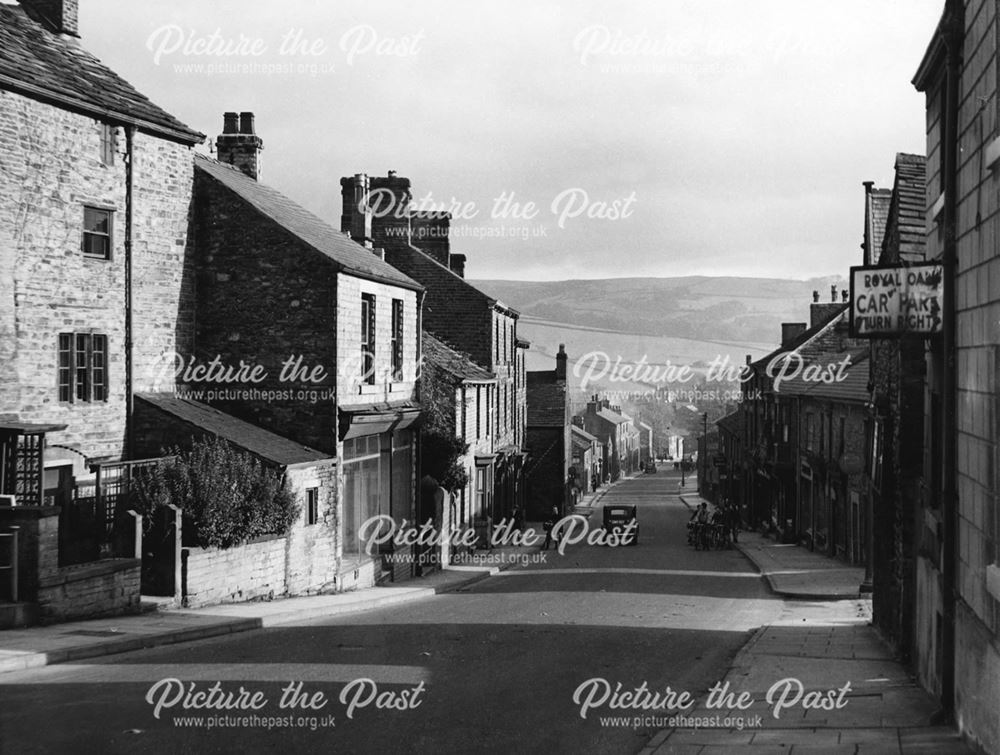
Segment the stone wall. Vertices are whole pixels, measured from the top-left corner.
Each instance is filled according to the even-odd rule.
[[[38,604],[41,621],[45,623],[139,612],[141,561],[134,559],[110,559],[67,567],[58,567],[59,522],[58,509],[53,507],[14,507],[0,509],[0,529],[5,530],[12,526],[19,526],[19,601]]]
[[[182,597],[184,606],[189,607],[280,597],[286,594],[285,552],[288,540],[284,537],[274,537],[223,550],[212,548],[183,548],[182,553]]]
[[[101,163],[101,123],[6,91],[0,91],[0,362],[6,366],[0,378],[0,415],[30,422],[67,423],[67,430],[49,434],[49,443],[73,446],[92,456],[120,456],[123,450],[125,407],[124,343],[125,135],[117,128],[118,147],[111,166]],[[191,193],[192,155],[187,147],[139,133],[134,139],[135,169],[133,248],[136,374],[158,354],[188,347],[192,314],[184,261]],[[57,386],[58,333],[83,331],[102,333],[108,337],[108,396],[107,401],[60,403]],[[111,260],[85,258],[81,251],[84,205],[113,210]]]
[[[998,511],[1000,416],[1000,284],[1000,195],[997,190],[998,165],[989,166],[986,149],[1000,147],[1000,109],[997,104],[996,3],[972,0],[965,3],[965,35],[959,96],[957,202],[957,266],[955,283],[957,382],[957,489],[958,497],[956,606],[955,689],[956,717],[964,734],[986,751],[1000,751],[1000,719],[997,714],[1000,661],[1000,515]],[[932,156],[928,154],[928,186],[933,185]]]
[[[338,403],[342,408],[356,408],[375,403],[413,399],[417,377],[417,357],[418,325],[416,292],[406,289],[363,279],[341,272],[337,277],[337,304],[336,339],[342,346],[337,355]],[[375,384],[367,384],[362,381],[361,338],[361,303],[363,294],[375,296],[376,332],[376,348],[374,356]],[[393,380],[391,370],[392,299],[403,301],[403,373],[401,381]]]
[[[192,607],[221,603],[331,592],[339,588],[337,576],[337,514],[336,497],[337,465],[333,460],[287,470],[287,479],[300,508],[298,518],[287,535],[260,539],[251,543],[223,550],[215,548],[184,548],[182,555],[182,596],[185,606]],[[307,523],[307,492],[310,487],[318,490],[318,516],[315,523]]]
[[[199,355],[208,361],[217,356],[222,364],[236,366],[241,362],[262,366],[268,374],[264,381],[250,385],[217,386],[260,391],[215,400],[206,395],[200,399],[233,415],[320,450],[336,454],[336,402],[332,392],[336,389],[337,319],[336,266],[320,252],[312,249],[205,173],[197,171],[195,181],[197,202],[196,221],[198,325],[197,336]],[[324,367],[325,378],[315,383],[299,380],[281,380],[282,366],[288,358],[300,358],[303,368]],[[317,391],[316,400],[303,400],[298,390]],[[190,387],[197,389],[213,387],[201,383]]]

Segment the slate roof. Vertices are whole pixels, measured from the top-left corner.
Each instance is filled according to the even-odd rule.
[[[596,416],[601,418],[616,425],[628,422],[629,420],[621,415],[606,408],[603,408],[596,413]]]
[[[496,376],[474,363],[468,358],[425,331],[422,335],[422,345],[424,358],[436,367],[454,377],[459,382],[463,381],[474,382],[496,382]]]
[[[386,261],[421,283],[432,293],[455,297],[459,295],[481,299],[489,307],[497,306],[515,317],[520,317],[518,312],[477,288],[462,277],[413,245],[400,245],[385,248]]]
[[[881,248],[880,262],[921,262],[925,260],[926,237],[925,209],[926,205],[926,158],[921,155],[897,153],[895,164],[895,178],[887,220],[887,230]]]
[[[9,90],[105,121],[136,126],[139,130],[186,144],[201,143],[205,136],[192,129],[153,103],[76,42],[65,39],[32,20],[20,6],[0,4],[0,88]]]
[[[830,308],[830,314],[815,325],[802,332],[788,343],[781,345],[776,349],[752,363],[751,367],[762,371],[774,357],[789,351],[799,350],[810,341],[845,314],[849,307],[849,303],[838,303]]]
[[[868,389],[870,378],[870,368],[869,353],[867,349],[859,349],[852,352],[846,352],[830,357],[831,362],[838,361],[846,356],[851,355],[851,360],[844,372],[845,380],[832,382],[807,382],[798,377],[781,384],[781,392],[815,399],[842,401],[867,401],[871,395]]]
[[[569,414],[567,406],[567,390],[564,383],[548,382],[526,383],[527,415],[527,427],[564,427],[569,421]]]
[[[571,425],[572,436],[588,444],[592,442],[600,442],[600,440],[595,436],[586,431],[586,430],[575,425]]]
[[[377,256],[372,251],[357,243],[279,192],[249,177],[236,168],[199,154],[195,154],[195,169],[214,179],[238,195],[258,211],[334,262],[339,270],[359,277],[421,291],[421,285]]]
[[[329,454],[313,449],[201,403],[179,398],[173,394],[155,393],[139,393],[137,398],[195,428],[226,440],[238,447],[262,459],[284,467],[333,458]]]

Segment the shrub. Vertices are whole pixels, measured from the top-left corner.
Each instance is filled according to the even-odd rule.
[[[169,503],[179,507],[185,516],[185,538],[202,547],[230,548],[261,536],[286,534],[298,513],[294,498],[282,476],[249,454],[240,451],[224,440],[212,438],[194,441],[189,451],[171,450],[175,458],[137,472],[132,488],[132,506],[151,521],[158,508]]]

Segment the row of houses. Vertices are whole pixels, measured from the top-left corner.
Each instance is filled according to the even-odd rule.
[[[172,596],[188,605],[346,589],[406,578],[454,556],[448,544],[399,545],[386,531],[431,522],[445,542],[451,532],[472,532],[460,542],[486,545],[492,526],[532,507],[563,506],[573,464],[568,415],[551,412],[551,398],[567,408],[564,351],[551,380],[563,389],[528,399],[546,381],[525,370],[528,342],[517,333],[518,313],[465,280],[465,255],[450,252],[448,213],[411,211],[411,181],[394,173],[343,177],[339,229],[264,183],[260,157],[263,144],[252,112],[226,112],[211,156],[195,150],[206,137],[163,110],[85,50],[78,39],[76,0],[25,0],[0,7],[0,365],[0,523],[0,538],[17,579],[0,586],[4,607],[29,606],[15,621],[65,619],[138,610],[140,593]],[[221,439],[280,476],[293,495],[297,514],[289,528],[229,549],[194,544],[184,513],[162,507],[144,520],[127,507],[145,473],[201,439]],[[549,423],[562,421],[556,448]]]
[[[852,293],[812,302],[810,322],[784,324],[778,350],[751,364],[741,409],[718,421],[717,480],[700,480],[705,493],[739,506],[746,523],[846,562],[867,566],[862,589],[872,591],[874,623],[969,741],[985,752],[1000,751],[1000,547],[998,504],[1000,360],[1000,193],[1000,103],[997,90],[996,5],[978,0],[949,0],[912,83],[926,98],[927,155],[897,154],[892,188],[880,189],[865,181],[861,265],[852,271]],[[810,381],[780,369],[787,353],[831,379]]]

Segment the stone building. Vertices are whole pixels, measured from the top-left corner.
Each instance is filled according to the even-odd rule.
[[[603,475],[601,467],[601,460],[603,456],[600,440],[578,425],[583,422],[581,417],[574,417],[571,427],[571,437],[573,449],[571,479],[575,482],[575,486],[578,496],[593,492],[600,486]]]
[[[997,4],[978,0],[949,0],[912,83],[926,96],[927,153],[925,199],[926,259],[943,265],[943,334],[927,341],[923,484],[917,513],[914,641],[916,670],[922,683],[940,698],[944,710],[952,713],[963,735],[984,751],[1000,751],[1000,719],[995,705],[1000,696],[1000,521],[997,511],[997,450],[1000,445],[997,398],[1000,393],[1000,256],[1000,192],[996,191],[1000,164],[1000,116],[997,87]]]
[[[18,5],[0,4],[0,365],[0,494],[13,496],[19,508],[0,511],[0,525],[20,524],[24,538],[21,600],[36,605],[44,621],[138,609],[139,567],[132,559],[111,559],[114,510],[86,491],[94,486],[93,465],[127,458],[134,392],[148,388],[136,366],[165,351],[190,350],[194,334],[190,307],[192,291],[182,273],[192,194],[192,147],[204,137],[153,103],[79,45],[75,0],[24,0]],[[97,561],[85,569],[72,566],[78,561]]]
[[[416,396],[421,285],[383,260],[374,250],[352,240],[258,180],[252,115],[227,115],[217,146],[220,162],[198,155],[195,160],[194,261],[190,273],[197,277],[197,359],[261,366],[265,375],[248,387],[242,383],[237,391],[223,379],[187,388],[206,391],[205,400],[228,413],[340,459],[337,499],[339,586],[364,586],[383,579],[399,579],[412,574],[413,562],[397,551],[392,560],[383,557],[392,545],[375,546],[375,529],[365,524],[379,516],[412,523],[416,512],[415,438],[411,427],[420,414]]]
[[[882,536],[874,538],[872,559],[873,621],[903,659],[913,659],[916,535],[919,530],[919,503],[924,485],[923,462],[925,364],[923,339],[901,339],[871,340],[871,398],[870,459],[867,465],[871,488],[874,531]],[[881,240],[865,238],[864,245],[874,247],[873,261],[883,265],[925,262],[925,160],[923,156],[900,153],[896,155],[894,185],[891,191],[884,236]]]
[[[341,179],[342,197],[341,229],[353,238],[382,250],[386,261],[425,287],[422,328],[494,375],[497,389],[487,408],[495,441],[493,469],[493,523],[512,516],[516,507],[523,506],[524,443],[527,417],[523,350],[528,343],[517,338],[517,312],[464,280],[465,255],[451,253],[449,235],[450,215],[445,212],[419,212],[411,210],[411,181],[390,171],[384,178],[359,174]]]
[[[581,415],[584,429],[602,441],[605,451],[605,458],[601,460],[606,480],[615,481],[632,470],[629,465],[633,450],[630,444],[635,436],[632,430],[632,421],[622,414],[619,406],[612,406],[609,400],[596,395],[587,403],[585,412]]]
[[[425,401],[427,414],[422,424],[424,474],[428,474],[436,461],[430,458],[437,450],[427,437],[429,433],[447,433],[459,439],[465,447],[465,452],[459,456],[458,463],[468,482],[440,501],[441,511],[433,495],[426,500],[418,521],[422,523],[432,519],[440,531],[446,533],[478,528],[477,536],[489,539],[489,527],[485,524],[493,520],[493,468],[496,441],[495,428],[487,409],[495,404],[496,379],[493,374],[426,332],[423,337],[423,357],[421,377],[421,394]],[[441,548],[440,559],[447,564],[450,555],[447,548]],[[449,473],[444,469],[439,476]]]
[[[567,513],[572,503],[572,491],[575,485],[569,474],[572,463],[572,453],[570,405],[567,381],[567,356],[564,345],[560,343],[555,370],[529,371],[526,376],[527,409],[526,447],[530,456],[525,473],[526,491],[526,515],[529,520],[545,520],[554,506],[562,513]]]
[[[740,404],[741,426],[738,433],[730,417],[720,422],[723,442],[743,457],[739,463],[731,463],[729,494],[741,504],[743,520],[754,527],[762,523],[787,542],[801,542],[818,551],[854,563],[864,563],[868,554],[870,490],[865,471],[870,369],[866,343],[850,337],[847,304],[839,301],[835,287],[828,302],[820,302],[816,291],[810,312],[810,323],[787,323],[782,325],[782,344],[778,349],[750,365],[750,378],[744,385],[745,401]],[[735,492],[733,478],[742,475],[742,483]],[[809,373],[828,376],[827,380],[805,377]]]

